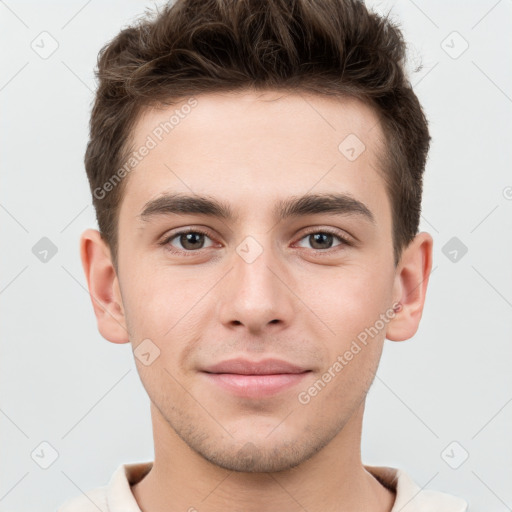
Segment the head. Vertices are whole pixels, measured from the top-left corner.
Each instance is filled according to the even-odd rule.
[[[376,371],[385,338],[398,341],[413,337],[420,321],[431,265],[432,237],[418,232],[424,169],[430,140],[425,116],[405,74],[405,45],[399,30],[388,18],[369,12],[361,2],[336,0],[179,1],[125,29],[101,50],[98,63],[99,84],[92,113],[85,162],[100,230],[83,233],[80,250],[101,334],[114,343],[131,342],[136,353],[151,354],[135,361],[159,420],[208,461],[237,471],[271,471],[292,467],[313,456],[339,434],[361,408]],[[212,365],[239,356],[253,361],[277,357],[305,370],[300,381],[268,396],[243,396],[210,381]],[[403,304],[399,314],[392,310],[397,301]]]

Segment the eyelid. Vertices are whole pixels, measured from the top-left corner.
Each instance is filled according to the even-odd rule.
[[[315,226],[308,229],[306,232],[302,233],[301,237],[297,239],[296,243],[300,241],[307,236],[311,234],[318,233],[324,233],[332,235],[339,238],[341,241],[341,245],[352,246],[356,243],[348,234],[342,233],[338,230],[334,228],[324,227],[319,226]],[[332,249],[336,249],[334,247],[325,250],[317,249],[311,249],[318,252],[327,253]]]
[[[178,249],[170,246],[171,239],[172,240],[180,235],[191,233],[196,233],[204,235],[211,239],[214,243],[214,238],[211,233],[209,229],[202,227],[188,226],[181,228],[175,228],[177,229],[166,233],[158,243],[158,245],[165,247],[169,246],[173,248],[168,250],[173,253],[189,254],[199,253],[203,249],[207,249],[208,247],[199,249],[194,251],[190,250]]]
[[[215,246],[215,238],[207,227],[192,226],[177,228],[166,234],[158,244],[162,246],[172,254],[188,256],[194,256],[203,253],[203,250],[208,249]],[[325,249],[311,249],[315,254],[329,256],[348,247],[352,247],[356,244],[349,235],[341,232],[337,229],[331,227],[313,226],[305,230],[297,240],[293,243],[292,247],[301,241],[309,235],[317,233],[329,234],[339,239],[340,243],[332,247]],[[171,245],[171,241],[175,238],[181,235],[186,234],[190,232],[204,235],[212,240],[212,245],[208,247],[204,247],[196,250],[188,250],[176,248]]]

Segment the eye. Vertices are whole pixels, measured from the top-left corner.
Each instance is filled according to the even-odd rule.
[[[351,246],[352,244],[347,238],[337,233],[333,232],[329,230],[323,230],[319,231],[312,231],[304,236],[301,240],[305,240],[311,244],[313,250],[316,250],[324,252],[329,249],[340,246],[346,245]],[[338,244],[333,246],[334,239],[337,239],[341,242]]]
[[[206,237],[211,240],[207,233],[198,229],[191,229],[183,231],[175,233],[164,239],[160,244],[164,246],[168,246],[169,250],[174,253],[191,252],[195,252],[201,249],[212,246],[213,244],[206,246],[204,245]],[[174,244],[180,244],[177,246]]]

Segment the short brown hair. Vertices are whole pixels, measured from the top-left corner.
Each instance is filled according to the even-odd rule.
[[[369,11],[360,0],[178,0],[162,7],[154,13],[147,13],[130,27],[124,29],[100,50],[96,74],[99,82],[90,121],[90,138],[84,157],[100,232],[112,251],[114,266],[117,261],[117,221],[125,180],[114,186],[104,187],[133,151],[130,140],[132,130],[142,110],[149,106],[174,104],[181,99],[203,93],[250,89],[295,91],[357,98],[372,106],[380,119],[385,138],[383,173],[392,208],[394,258],[397,266],[402,251],[418,232],[421,208],[422,178],[430,142],[427,120],[405,72],[406,46],[399,28],[388,18]]]

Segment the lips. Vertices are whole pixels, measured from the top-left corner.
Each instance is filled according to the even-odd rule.
[[[273,359],[268,359],[257,362],[239,358],[224,361],[208,367],[204,371],[208,373],[212,373],[219,374],[223,373],[245,375],[264,375],[287,374],[297,374],[307,372],[307,369],[290,363],[283,360]]]
[[[203,374],[206,378],[209,384],[213,384],[223,391],[242,398],[257,399],[266,398],[295,386],[303,380],[310,370],[283,360],[273,359],[268,359],[260,361],[252,361],[240,358],[224,361],[208,367],[203,370]]]

